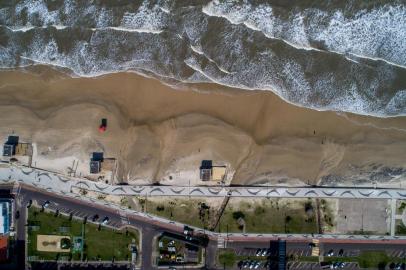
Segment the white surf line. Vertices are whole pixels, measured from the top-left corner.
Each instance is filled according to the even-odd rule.
[[[336,114],[344,118],[353,124],[360,126],[366,126],[381,130],[393,130],[401,132],[406,132],[406,129],[394,127],[381,127],[369,122],[365,123],[361,123],[355,120],[350,118],[347,114],[348,113],[338,112]]]
[[[390,65],[391,65],[404,69],[406,69],[406,65],[396,64],[398,63],[391,62],[383,58],[377,57],[372,57],[363,55],[359,55],[355,53],[349,52],[348,54],[355,56],[362,59],[366,59],[374,61],[382,61]],[[342,53],[340,53],[344,55],[346,54]],[[338,53],[340,52],[335,52]]]
[[[406,65],[403,65],[396,63],[390,61],[379,57],[374,57],[370,56],[360,55],[350,52],[346,53],[342,52],[332,49],[328,48],[328,50],[322,50],[314,47],[306,46],[301,46],[297,44],[291,42],[279,37],[271,36],[265,33],[260,29],[256,27],[252,26],[245,21],[238,23],[231,20],[225,15],[221,14],[215,14],[208,11],[205,6],[202,8],[202,12],[207,15],[213,17],[220,17],[226,19],[230,23],[234,25],[242,25],[246,26],[250,30],[262,33],[266,38],[270,39],[279,40],[285,43],[294,48],[301,50],[321,52],[331,53],[338,54],[342,56],[349,54],[353,55],[359,58],[372,60],[375,61],[382,61],[388,64],[401,68],[406,69]],[[346,56],[345,58],[353,62],[358,63],[358,62],[348,59]]]
[[[144,33],[159,34],[163,32],[165,30],[155,30],[139,28],[140,29],[134,28],[129,28],[121,26],[111,26],[109,27],[92,28],[84,27],[80,27],[83,29],[92,30],[90,31],[95,31],[112,30],[124,32],[133,32]],[[74,25],[69,26],[65,25],[57,25],[35,26],[20,26],[12,27],[14,26],[1,25],[13,32],[25,32],[29,31],[33,29],[45,29],[49,27],[52,27],[58,30],[62,30],[71,27],[78,27]]]
[[[318,51],[324,51],[322,50],[308,46],[301,46],[290,42],[282,38],[271,36],[267,34],[260,29],[244,21],[238,23],[231,20],[226,16],[228,15],[219,14],[215,14],[210,12],[206,9],[206,5],[202,8],[202,12],[210,17],[218,17],[226,19],[228,22],[234,25],[243,25],[249,29],[253,31],[259,32],[263,34],[266,38],[277,40],[279,40],[289,45],[294,48],[309,51],[313,51],[311,50]]]
[[[132,28],[128,28],[121,26],[110,26],[112,27],[94,28],[88,28],[91,29],[93,31],[113,30],[125,32],[133,32],[142,33],[159,34],[161,33],[165,30],[155,30],[147,29],[139,28],[141,29]]]
[[[215,61],[209,57],[201,51],[196,48],[192,45],[190,45],[190,48],[196,53],[204,57],[214,64],[217,68],[219,70],[224,73],[229,74],[235,74],[235,72],[231,72],[223,68]]]

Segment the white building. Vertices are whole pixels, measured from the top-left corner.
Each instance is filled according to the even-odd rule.
[[[11,216],[11,205],[10,201],[0,201],[0,235],[4,235],[9,233],[10,228]]]

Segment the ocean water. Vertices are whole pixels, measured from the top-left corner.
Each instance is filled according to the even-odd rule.
[[[406,115],[406,3],[402,1],[341,1],[335,0],[303,1],[281,0],[255,1],[189,1],[77,0],[1,0],[0,5],[0,68],[11,68],[39,64],[45,64],[67,68],[76,76],[92,76],[121,71],[134,71],[155,76],[172,83],[183,82],[213,82],[238,88],[272,91],[287,101],[302,106],[320,110],[335,110],[382,117]]]

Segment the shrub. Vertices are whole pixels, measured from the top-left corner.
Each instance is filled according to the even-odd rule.
[[[244,219],[245,218],[245,214],[244,213],[240,211],[235,211],[237,212],[233,212],[233,217],[236,221],[237,220],[240,218]]]

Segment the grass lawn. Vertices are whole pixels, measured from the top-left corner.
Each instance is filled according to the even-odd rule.
[[[99,232],[96,225],[87,223],[84,227],[84,235],[85,239],[84,252],[84,259],[93,260],[97,259],[111,261],[114,255],[116,260],[126,260],[131,257],[131,253],[129,249],[129,245],[133,240],[138,247],[139,245],[139,236],[138,231],[118,231],[103,227]],[[70,236],[72,241],[74,237],[80,237],[82,234],[82,222],[74,219],[71,222],[67,217],[59,215],[57,218],[53,213],[47,213],[41,212],[37,209],[30,207],[28,214],[28,225],[38,225],[38,230],[33,230],[28,227],[28,245],[27,243],[28,256],[38,256],[38,259],[53,260],[62,256],[70,257],[74,260],[80,260],[80,252],[73,252],[72,248],[70,252],[64,253],[46,252],[41,252],[37,251],[36,246],[37,234],[44,234]],[[66,231],[61,232],[60,227],[66,228]]]
[[[357,257],[329,257],[325,256],[324,259],[325,262],[358,262],[359,260],[359,258]]]
[[[370,251],[366,252],[362,252],[358,258],[358,262],[361,268],[378,268],[380,269],[389,264],[393,262],[394,263],[402,263],[406,262],[405,259],[404,259],[397,257],[389,257],[385,252],[381,251]]]
[[[358,258],[358,261],[361,268],[379,268],[383,267],[388,264],[391,260],[390,259],[385,252],[375,251],[370,251],[366,252],[362,252]]]
[[[218,258],[220,265],[227,267],[232,267],[235,265],[237,258],[236,254],[232,251],[228,251],[226,250],[224,251],[219,253],[219,258]]]
[[[301,256],[303,257],[299,257],[298,256],[297,261],[310,262],[319,262],[319,257],[317,256]],[[288,259],[289,261],[289,258]]]
[[[231,203],[232,198],[229,204],[226,208],[216,231],[226,232],[228,227],[228,232],[244,232],[244,227],[238,221],[238,217],[242,217],[244,223],[245,223],[245,233],[316,233],[317,229],[315,213],[316,209],[314,200],[306,199],[267,199],[243,200],[239,199],[239,203],[235,202]]]
[[[149,200],[145,203],[146,207],[146,212],[172,220],[198,227],[207,229],[209,227],[210,221],[214,218],[215,214],[218,210],[211,207],[208,209],[202,209],[202,203],[209,205],[204,199],[191,199],[187,198],[185,199],[173,198],[173,199],[160,202]]]
[[[314,199],[276,199],[272,198],[250,199],[232,198],[227,206],[215,231],[227,232],[227,227],[229,232],[239,232],[254,233],[317,233],[316,214],[316,204]],[[202,210],[202,202],[209,206],[211,205],[204,199],[174,198],[168,200],[149,200],[143,203],[147,212],[154,215],[198,227],[208,229],[210,224],[214,224],[215,215],[218,210],[221,203]],[[242,214],[245,227],[238,223],[238,215],[236,216],[235,212]],[[324,208],[328,210],[328,203],[325,203]]]

